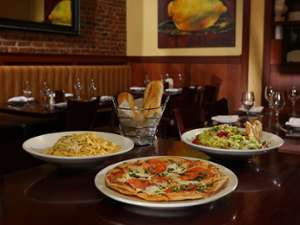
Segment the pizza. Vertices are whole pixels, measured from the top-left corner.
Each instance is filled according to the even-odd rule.
[[[174,156],[170,157],[166,156],[161,156],[159,157],[139,159],[121,163],[107,172],[105,178],[106,185],[110,188],[125,195],[135,196],[148,201],[173,201],[193,199],[202,199],[211,196],[220,191],[225,187],[229,177],[222,173],[219,168],[207,161],[178,157]]]

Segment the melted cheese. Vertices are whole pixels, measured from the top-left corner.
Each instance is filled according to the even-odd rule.
[[[126,181],[131,178],[128,173],[125,173],[122,177],[117,179],[118,182],[124,183],[128,182]]]
[[[148,186],[144,191],[145,193],[152,194],[157,194],[164,193],[162,189],[158,188],[160,187],[156,185],[150,185],[152,186]]]
[[[191,181],[177,180],[177,183],[181,185],[187,185],[192,184],[196,185],[200,183],[199,181]]]
[[[171,171],[171,173],[176,173],[180,174],[185,172],[186,169],[184,167],[180,166],[179,165],[175,163],[172,163],[167,166],[167,171]]]
[[[137,167],[133,169],[132,168],[132,173],[136,175],[137,176],[139,177],[137,178],[141,178],[148,179],[150,176],[150,174],[146,173],[144,169],[141,167]]]

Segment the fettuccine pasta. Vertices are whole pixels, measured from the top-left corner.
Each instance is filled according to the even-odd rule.
[[[103,155],[119,151],[121,147],[113,143],[98,136],[94,133],[90,133],[79,133],[68,135],[62,137],[55,143],[53,147],[49,148],[47,151],[48,154],[58,156],[88,156]]]

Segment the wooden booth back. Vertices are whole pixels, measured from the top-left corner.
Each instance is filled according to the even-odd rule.
[[[45,80],[51,90],[64,90],[65,92],[72,93],[74,92],[74,85],[77,79],[79,78],[82,88],[82,93],[87,94],[89,82],[94,79],[97,89],[97,93],[99,96],[104,95],[114,95],[123,90],[128,90],[131,83],[131,69],[129,65],[77,65],[57,66],[53,65],[47,66],[0,66],[0,102],[5,102],[10,97],[23,95],[22,92],[25,82],[29,81],[31,85],[33,96],[40,101],[42,85]]]

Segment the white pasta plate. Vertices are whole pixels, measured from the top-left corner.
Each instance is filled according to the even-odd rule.
[[[210,129],[210,127],[206,128],[200,128],[188,131],[183,134],[182,133],[181,139],[182,141],[191,147],[196,150],[198,150],[216,155],[228,156],[241,157],[249,157],[253,156],[267,153],[282,146],[284,142],[283,139],[276,135],[268,132],[263,131],[262,134],[262,140],[266,142],[267,143],[267,147],[260,149],[226,149],[210,147],[198,144],[194,144],[193,141],[197,135],[208,129]],[[243,128],[240,129],[243,130]]]
[[[232,171],[225,167],[221,165],[216,163],[210,162],[209,163],[217,167],[222,173],[226,175],[229,179],[225,187],[221,190],[213,195],[206,198],[200,199],[187,200],[173,201],[162,202],[148,201],[142,199],[134,196],[129,196],[118,192],[108,187],[105,183],[105,177],[106,173],[115,167],[125,162],[132,162],[138,160],[142,160],[152,158],[161,157],[163,156],[151,156],[149,157],[135,158],[119,162],[109,166],[103,169],[96,175],[95,180],[95,185],[98,189],[100,191],[105,195],[110,198],[123,203],[131,205],[136,206],[152,209],[175,209],[189,207],[199,205],[207,204],[218,200],[229,194],[235,190],[238,184],[238,179],[236,175]],[[206,161],[198,158],[187,157],[181,157],[191,160],[199,160]]]
[[[46,134],[34,137],[27,140],[23,143],[23,149],[30,154],[36,158],[52,163],[58,164],[62,166],[69,167],[78,167],[95,166],[105,158],[125,153],[133,149],[134,145],[133,141],[123,136],[117,134],[104,132],[82,131],[71,131],[67,132],[59,132]],[[118,152],[107,153],[102,155],[84,156],[58,156],[47,154],[47,150],[55,144],[61,137],[72,134],[87,133],[85,132],[93,133],[100,137],[104,139],[112,142],[120,146],[121,148]]]

